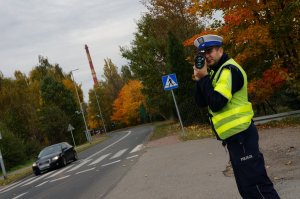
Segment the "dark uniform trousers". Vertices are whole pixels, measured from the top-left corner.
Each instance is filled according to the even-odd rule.
[[[238,189],[243,199],[278,199],[280,198],[277,193],[273,186],[273,184],[267,175],[265,165],[263,154],[259,150],[258,140],[259,140],[257,131],[256,126],[252,123],[248,129],[236,135],[229,138],[225,141],[230,156],[230,160],[232,165]]]

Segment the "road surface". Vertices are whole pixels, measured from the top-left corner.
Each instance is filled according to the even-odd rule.
[[[63,168],[37,176],[31,175],[26,178],[0,189],[0,198],[11,199],[15,199],[19,198],[26,199],[46,199],[61,198],[68,199],[79,198],[89,199],[104,198],[115,186],[137,161],[143,151],[143,144],[153,130],[153,127],[149,125],[145,125],[110,134],[111,138],[78,154],[79,160],[70,164]]]

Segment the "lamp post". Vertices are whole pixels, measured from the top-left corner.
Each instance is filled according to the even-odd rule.
[[[74,84],[77,96],[78,101],[80,106],[80,110],[82,115],[85,126],[86,131],[85,132],[85,136],[86,134],[87,141],[91,143],[92,138],[91,137],[89,134],[88,127],[87,129],[87,124],[86,122],[84,113],[81,101],[80,100],[77,88],[75,82],[74,76],[73,75],[73,71],[76,71],[80,69],[73,69],[75,70],[71,70],[70,74]]]
[[[104,119],[103,118],[102,113],[99,102],[97,92],[96,94],[95,88],[94,90],[93,88],[96,99],[99,111],[100,115],[103,125],[105,134],[107,133]]]

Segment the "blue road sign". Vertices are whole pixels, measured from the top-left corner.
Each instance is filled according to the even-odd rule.
[[[171,90],[177,88],[178,88],[178,84],[176,76],[176,74],[168,74],[170,75],[162,76],[162,79],[164,90]]]

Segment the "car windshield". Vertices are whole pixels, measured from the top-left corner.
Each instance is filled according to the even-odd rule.
[[[41,151],[39,155],[38,156],[38,157],[42,157],[47,155],[59,152],[61,152],[61,145],[59,144],[55,145],[54,145],[47,147]]]

